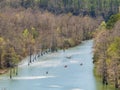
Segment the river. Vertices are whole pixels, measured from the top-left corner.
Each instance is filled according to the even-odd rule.
[[[75,47],[69,49],[64,52],[65,51],[59,50],[58,52],[54,53],[50,53],[40,57],[33,63],[32,63],[29,67],[27,62],[29,58],[26,58],[23,63],[23,64],[19,66],[19,71],[18,76],[13,77],[13,79],[9,79],[9,74],[7,74],[0,76],[0,90],[104,90],[100,88],[102,87],[102,86],[98,80],[97,82],[93,72],[93,70],[94,66],[92,62],[93,61],[92,56],[93,58],[92,46],[93,48],[93,40],[87,40],[89,41],[85,41],[81,44]],[[111,90],[109,89],[104,89],[107,90]],[[98,86],[99,84],[99,88]]]

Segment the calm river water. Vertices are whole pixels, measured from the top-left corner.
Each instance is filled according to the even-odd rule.
[[[65,51],[65,52],[61,50],[55,53],[50,53],[43,56],[37,59],[37,61],[33,63],[29,66],[28,65],[27,60],[28,62],[28,58],[25,59],[22,65],[20,65],[19,70],[18,76],[13,77],[13,79],[9,79],[9,75],[8,74],[0,76],[0,90],[103,90],[102,84],[98,81],[96,79],[93,72],[94,64],[93,66],[92,59],[93,55],[92,50],[93,44],[93,40],[87,40],[89,41],[85,41],[81,44],[80,45],[73,48],[71,48]],[[105,90],[112,90],[114,89],[103,89]]]

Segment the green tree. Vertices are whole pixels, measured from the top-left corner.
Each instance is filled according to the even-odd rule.
[[[107,26],[105,26],[109,29],[112,29],[117,21],[120,20],[120,14],[118,13],[119,14],[112,15],[108,21],[107,22]]]

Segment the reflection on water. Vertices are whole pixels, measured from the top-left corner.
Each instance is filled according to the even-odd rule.
[[[65,52],[61,50],[55,53],[51,53],[47,54],[44,56],[37,58],[37,60],[29,66],[28,65],[28,59],[30,58],[27,58],[23,61],[19,67],[19,73],[17,77],[13,77],[13,78],[11,81],[8,76],[9,75],[2,75],[0,78],[0,88],[3,90],[104,90],[100,88],[102,86],[100,82],[98,81],[96,82],[93,72],[94,64],[93,66],[92,59],[93,55],[92,51],[93,41],[91,40],[89,40],[82,43],[82,44],[76,47],[66,50]],[[67,65],[66,69],[65,66],[65,65]]]
[[[107,86],[102,84],[102,79],[97,77],[96,78],[96,82],[97,90],[117,90],[119,89],[115,89],[114,86],[112,86],[108,84]]]

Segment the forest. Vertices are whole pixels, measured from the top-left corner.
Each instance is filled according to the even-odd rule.
[[[116,88],[120,87],[120,31],[120,13],[119,15],[120,7],[120,0],[0,0],[0,69],[12,68],[16,67],[21,60],[27,56],[35,54],[38,55],[42,56],[47,53],[50,52],[57,52],[57,50],[61,49],[66,50],[67,48],[75,46],[81,43],[82,41],[87,40],[94,38],[94,55],[93,59],[94,59],[93,63],[95,64],[95,73],[102,78],[103,84],[106,85],[110,84],[115,85]]]
[[[108,21],[109,22],[102,22],[100,26],[99,26],[97,31],[95,32],[100,34],[96,35],[94,47],[95,50],[94,51],[95,54],[94,55],[95,70],[96,74],[100,76],[102,79],[103,84],[106,85],[111,84],[115,86],[115,88],[119,88],[120,86],[120,26],[119,28],[120,22],[120,14],[115,14],[117,15],[112,15]]]
[[[119,11],[120,1],[120,0],[1,0],[0,3],[0,8],[8,7],[17,8],[23,7],[27,9],[28,8],[36,9],[37,8],[41,10],[41,11],[45,11],[46,10],[51,12],[55,14],[69,13],[70,12],[74,15],[81,15],[83,16],[88,15],[94,17],[99,16],[103,16],[106,20],[113,14],[117,13]]]
[[[39,53],[40,51],[42,55],[45,51],[48,51],[48,49],[53,52],[57,50],[58,49],[65,49],[79,44],[82,40],[86,40],[92,38],[93,32],[97,27],[99,24],[101,22],[99,18],[94,19],[87,16],[83,17],[79,16],[73,16],[71,13],[67,14],[62,14],[58,16],[48,12],[41,13],[41,12],[37,10],[27,9],[9,9],[7,8],[3,13],[1,10],[0,15],[0,60],[0,68],[9,67],[16,65],[18,62],[20,60],[26,56],[27,56],[30,54]],[[32,53],[29,52],[32,51]]]

